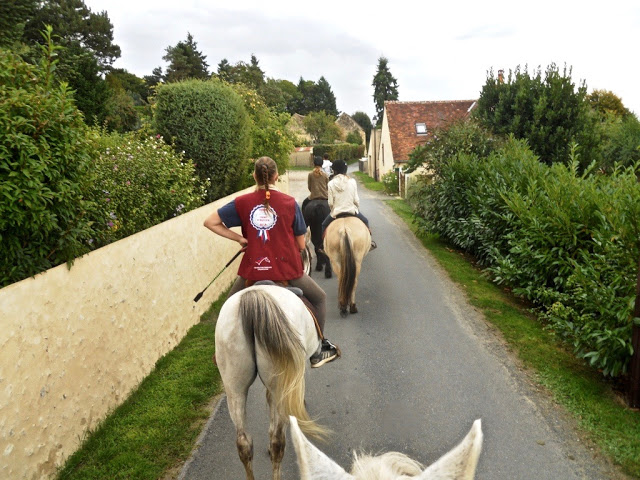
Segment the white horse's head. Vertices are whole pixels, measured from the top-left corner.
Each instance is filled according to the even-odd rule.
[[[470,431],[459,445],[444,455],[423,471],[423,466],[400,453],[392,452],[375,457],[365,456],[360,457],[356,456],[351,473],[347,472],[307,440],[298,425],[295,417],[290,417],[292,439],[296,452],[302,480],[397,480],[406,479],[429,480],[470,480],[474,478],[476,468],[481,449],[483,437],[480,418],[475,421]]]

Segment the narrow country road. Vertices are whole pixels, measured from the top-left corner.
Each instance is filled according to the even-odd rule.
[[[318,447],[345,468],[351,467],[353,449],[375,454],[393,450],[402,452],[426,465],[431,463],[459,442],[477,418],[481,418],[485,437],[476,479],[495,480],[533,479],[538,480],[606,479],[613,477],[577,437],[561,414],[531,385],[487,326],[401,221],[383,201],[387,196],[369,191],[359,185],[362,211],[369,219],[378,248],[365,257],[356,299],[360,312],[342,319],[338,312],[336,279],[325,279],[321,273],[312,272],[312,276],[328,294],[327,338],[341,346],[343,357],[318,369],[307,370],[307,406],[312,416],[334,432],[327,444]],[[244,471],[235,449],[235,432],[224,397],[212,415],[201,437],[199,446],[178,477],[189,480],[243,480]],[[257,479],[264,480],[272,478],[268,453],[268,414],[262,385],[258,382],[250,389],[248,409],[249,430],[254,440],[254,469]],[[293,447],[287,431],[288,442],[283,465],[283,479],[299,479]],[[290,192],[300,203],[306,195],[306,172],[290,172]]]

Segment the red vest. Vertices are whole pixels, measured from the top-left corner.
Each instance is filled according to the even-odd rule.
[[[263,205],[265,198],[265,190],[258,191],[240,196],[235,199],[235,206],[242,223],[242,234],[249,241],[238,271],[238,275],[245,279],[254,281],[265,280],[279,281],[296,279],[302,276],[303,272],[301,258],[293,231],[293,225],[295,217],[295,198],[277,191],[271,190],[269,204],[272,212],[267,212]]]

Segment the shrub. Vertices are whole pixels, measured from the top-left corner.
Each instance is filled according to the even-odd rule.
[[[69,262],[88,251],[87,241],[94,236],[91,221],[94,206],[83,195],[92,182],[91,164],[92,150],[87,138],[87,128],[66,84],[59,85],[54,82],[54,47],[48,30],[43,48],[44,55],[39,65],[30,65],[11,52],[0,49],[0,251],[0,287],[36,274],[61,263]]]
[[[246,170],[245,166],[251,152],[251,120],[244,106],[243,100],[232,87],[217,79],[207,81],[193,80],[159,85],[157,89],[155,109],[155,125],[159,134],[178,151],[183,151],[187,157],[193,160],[201,181],[206,182],[210,177],[211,183],[207,190],[206,202],[210,202],[238,190],[243,184]]]
[[[398,195],[399,191],[399,182],[398,173],[395,171],[390,171],[382,176],[382,182],[385,192]]]
[[[276,162],[279,172],[285,172],[288,167],[289,156],[294,148],[294,140],[293,136],[286,127],[290,117],[287,113],[276,113],[270,110],[261,98],[255,91],[243,84],[234,84],[232,88],[243,98],[245,107],[252,120],[252,127],[251,131],[252,143],[251,158],[256,159],[262,156],[268,156]],[[247,162],[246,180],[243,186],[249,186],[253,184],[252,174],[255,166],[252,162]]]
[[[361,136],[358,132],[352,131],[347,134],[345,141],[350,144],[357,145],[362,145],[363,141]]]
[[[340,159],[348,162],[362,158],[364,154],[364,145],[355,145],[347,143],[339,143],[341,144],[314,145],[313,150],[314,154],[322,157],[325,153],[328,154],[330,159],[333,160]]]
[[[102,244],[120,239],[143,230],[202,205],[206,194],[205,186],[198,179],[192,162],[176,152],[159,137],[140,137],[134,134],[121,134],[96,131],[94,138],[99,155],[93,164],[97,178],[92,194],[93,199],[100,207],[102,215],[97,227],[102,234],[97,242]]]
[[[486,157],[476,153],[462,152],[431,164],[436,172],[433,183],[416,185],[412,199],[422,226],[476,256],[496,282],[511,287],[514,293],[532,302],[541,318],[563,339],[573,346],[575,353],[606,375],[615,376],[625,373],[631,356],[631,321],[640,243],[640,189],[634,168],[616,170],[611,175],[577,174],[579,165],[574,144],[567,165],[557,163],[550,167],[540,163],[524,142],[512,139]]]

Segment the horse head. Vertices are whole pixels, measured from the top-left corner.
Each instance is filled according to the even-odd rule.
[[[368,456],[355,456],[354,464],[350,473],[346,471],[306,439],[299,427],[295,417],[290,417],[292,439],[296,452],[302,480],[334,479],[339,480],[391,480],[413,478],[420,480],[473,480],[481,449],[483,436],[480,419],[476,420],[468,433],[461,443],[425,469],[417,462],[398,452],[390,452],[376,457]]]

